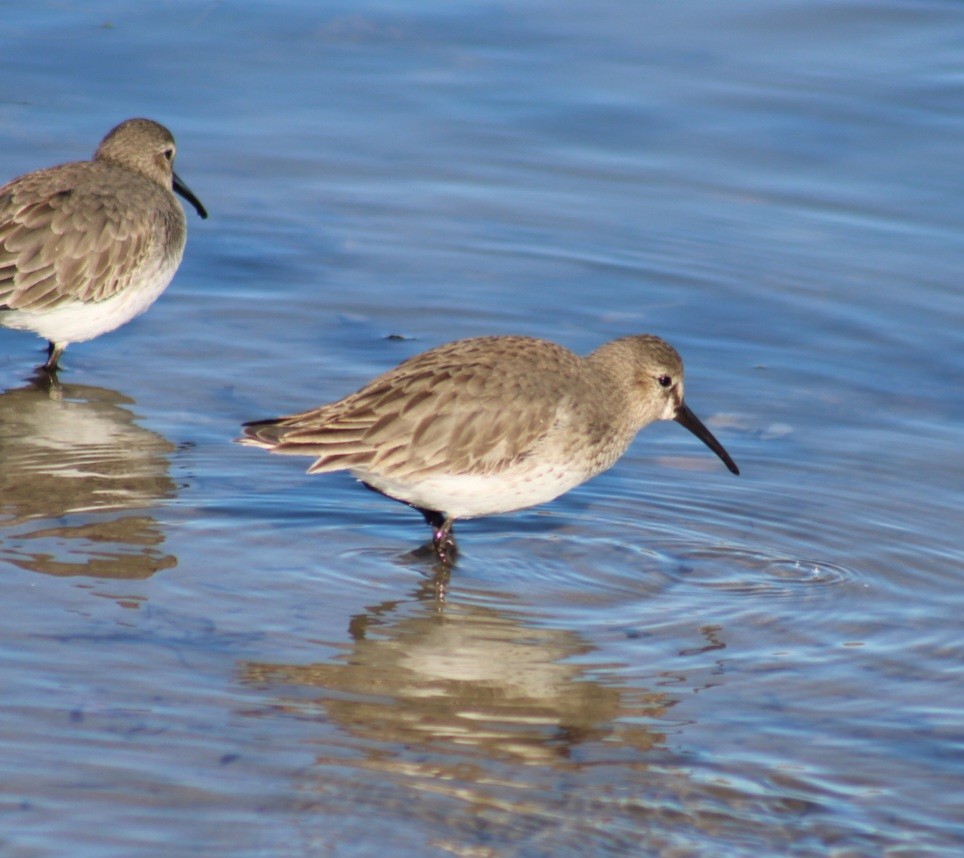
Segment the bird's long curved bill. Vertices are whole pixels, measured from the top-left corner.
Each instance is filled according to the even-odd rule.
[[[725,449],[710,431],[688,407],[685,403],[681,403],[673,419],[691,432],[716,454],[733,474],[739,475],[739,469]]]
[[[173,190],[194,206],[199,216],[203,219],[207,219],[208,213],[201,202],[178,176],[175,172],[173,175]]]

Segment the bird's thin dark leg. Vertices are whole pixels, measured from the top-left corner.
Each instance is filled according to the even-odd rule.
[[[433,545],[440,560],[444,563],[451,563],[457,552],[457,544],[452,530],[454,519],[446,517],[438,511],[415,507],[423,516],[428,524],[433,528]]]
[[[48,359],[43,365],[43,369],[53,372],[58,369],[59,360],[66,346],[49,341],[47,351]]]
[[[433,530],[433,536],[432,545],[440,561],[445,564],[451,564],[457,552],[457,545],[452,530],[454,519],[446,517],[438,511],[424,508],[408,503],[407,505],[418,511]],[[368,483],[362,482],[364,486],[370,490],[386,497],[391,497]]]

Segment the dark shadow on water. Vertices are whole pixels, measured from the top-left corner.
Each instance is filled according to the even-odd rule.
[[[20,568],[49,575],[131,579],[143,578],[176,565],[176,558],[162,550],[164,531],[146,509],[176,495],[176,486],[170,475],[170,457],[175,448],[167,439],[137,424],[135,414],[128,408],[134,401],[115,391],[93,386],[62,383],[56,375],[40,371],[24,386],[0,392],[0,559]]]
[[[398,565],[414,569],[423,577],[423,582],[416,594],[416,598],[425,601],[431,593],[439,601],[445,601],[447,587],[458,561],[458,551],[449,561],[440,558],[434,545],[430,541],[414,549],[403,553],[394,558],[394,562]]]

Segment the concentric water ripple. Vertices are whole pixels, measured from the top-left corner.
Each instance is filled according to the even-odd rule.
[[[790,598],[797,599],[809,593],[861,586],[869,586],[866,575],[857,570],[835,563],[802,558],[798,559],[771,554],[760,549],[726,546],[721,546],[709,551],[692,553],[693,571],[688,577],[691,582],[697,580],[710,588],[745,595],[760,594],[777,599]]]

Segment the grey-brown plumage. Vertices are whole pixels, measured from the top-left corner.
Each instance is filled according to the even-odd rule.
[[[152,120],[136,118],[121,123],[104,137],[90,161],[68,163],[23,175],[0,188],[0,325],[39,334],[49,341],[47,369],[56,369],[59,357],[69,343],[89,340],[121,325],[148,308],[169,284],[182,258],[186,237],[186,221],[174,190],[194,205],[202,219],[208,216],[203,206],[174,172],[175,142],[169,130]]]
[[[373,489],[419,509],[435,530],[433,541],[440,557],[447,560],[455,546],[451,530],[454,520],[517,510],[549,501],[615,464],[641,428],[657,419],[674,419],[702,439],[736,475],[740,472],[725,450],[683,402],[683,366],[677,351],[658,337],[640,334],[611,341],[584,358],[548,341],[516,336],[488,337],[456,341],[413,357],[342,400],[291,416],[245,424],[242,442],[278,453],[317,457],[308,473],[347,470]]]

